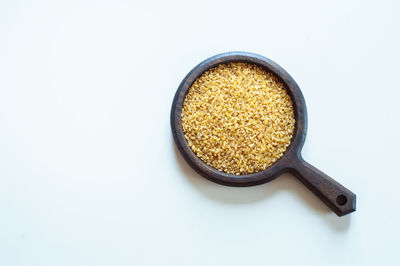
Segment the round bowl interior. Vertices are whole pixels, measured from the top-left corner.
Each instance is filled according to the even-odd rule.
[[[245,52],[230,52],[217,55],[207,59],[195,67],[188,73],[179,86],[174,98],[171,110],[171,127],[175,143],[178,149],[185,160],[195,171],[204,177],[214,182],[225,185],[234,186],[251,186],[261,184],[272,180],[287,170],[290,165],[292,160],[300,156],[301,149],[304,143],[307,129],[307,117],[305,101],[300,89],[292,77],[281,67],[270,59],[256,54]],[[229,174],[218,170],[213,167],[208,165],[198,158],[188,145],[183,133],[181,115],[183,103],[186,95],[193,82],[206,71],[222,63],[227,63],[230,62],[245,62],[259,65],[275,75],[285,86],[293,101],[295,118],[295,128],[291,143],[281,158],[271,166],[264,170],[256,173],[244,175],[239,175]]]

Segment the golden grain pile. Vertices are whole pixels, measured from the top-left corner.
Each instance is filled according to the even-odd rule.
[[[254,173],[265,169],[270,166],[281,157],[290,143],[294,130],[295,123],[293,105],[284,85],[272,74],[260,67],[252,64],[235,62],[220,65],[205,72],[192,85],[185,98],[182,113],[182,124],[184,135],[189,145],[196,155],[209,165],[213,166],[218,170],[237,175]]]

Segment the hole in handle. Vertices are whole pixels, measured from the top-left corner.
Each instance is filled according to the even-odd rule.
[[[337,196],[336,200],[337,204],[339,204],[341,206],[345,205],[347,202],[347,198],[346,196],[341,194],[342,195]]]

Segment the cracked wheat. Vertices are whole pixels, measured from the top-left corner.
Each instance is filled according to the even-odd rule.
[[[203,73],[191,86],[184,100],[182,112],[182,125],[185,138],[188,144],[195,154],[207,164],[223,172],[240,175],[254,173],[264,170],[280,159],[290,143],[294,132],[295,122],[293,106],[291,98],[288,94],[284,85],[273,74],[268,72],[262,67],[250,63],[232,62],[234,63],[221,64]]]

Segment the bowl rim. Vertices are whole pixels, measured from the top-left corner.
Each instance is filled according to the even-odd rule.
[[[301,157],[301,150],[304,144],[307,131],[307,110],[305,101],[302,93],[299,87],[293,78],[283,68],[273,61],[265,57],[258,54],[240,51],[220,53],[203,61],[193,68],[185,77],[180,84],[175,94],[172,104],[170,116],[171,129],[175,143],[180,153],[188,164],[198,173],[204,177],[212,181],[223,185],[234,186],[252,186],[268,182],[274,179],[283,173],[291,170],[291,165],[295,164]],[[202,161],[192,150],[188,145],[182,129],[182,121],[181,117],[183,102],[187,93],[193,82],[207,70],[221,64],[230,62],[245,62],[259,65],[275,75],[285,86],[292,100],[294,106],[295,124],[294,134],[288,147],[281,158],[271,166],[264,170],[255,173],[243,175],[229,174],[218,170]]]

